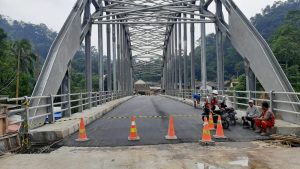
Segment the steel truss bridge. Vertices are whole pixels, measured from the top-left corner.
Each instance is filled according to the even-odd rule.
[[[206,33],[205,24],[210,23],[215,25],[216,34],[217,76],[218,90],[224,90],[224,60],[223,43],[225,38],[229,39],[234,47],[244,59],[246,72],[248,91],[255,91],[255,79],[257,78],[266,91],[284,92],[284,94],[273,96],[272,100],[281,100],[294,103],[299,101],[297,95],[290,95],[289,92],[295,92],[267,43],[235,4],[232,0],[121,0],[77,0],[57,37],[51,47],[32,95],[35,99],[30,102],[31,109],[29,116],[41,117],[31,120],[32,126],[37,126],[46,119],[44,115],[47,110],[44,106],[47,102],[42,96],[56,95],[60,91],[70,97],[70,68],[72,59],[83,43],[85,50],[86,98],[91,104],[92,93],[92,76],[91,39],[94,32],[98,32],[98,46],[99,54],[98,59],[99,91],[104,91],[104,44],[106,44],[107,74],[107,91],[125,91],[130,94],[133,89],[134,77],[148,75],[160,77],[162,86],[166,91],[181,90],[187,90],[190,83],[190,89],[195,89],[195,56],[194,49],[195,25],[199,24],[201,28],[201,81],[204,91],[206,87],[206,41],[205,37]],[[277,102],[276,105],[291,112],[298,112],[298,105]],[[188,41],[190,41],[191,55],[191,62],[187,63]],[[285,118],[291,121],[297,116],[295,113],[286,113]],[[214,4],[215,12],[210,12],[209,7]],[[92,25],[98,25],[98,30],[92,30]],[[228,13],[228,22],[224,17],[224,12]],[[162,62],[154,62],[155,58]],[[189,64],[191,69],[187,70]]]

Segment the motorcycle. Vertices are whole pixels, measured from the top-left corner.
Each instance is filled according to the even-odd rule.
[[[214,112],[215,116],[213,116],[214,123],[217,123],[218,116],[216,115],[220,115],[221,116],[222,124],[222,125],[224,129],[228,129],[230,125],[235,126],[237,121],[236,114],[237,114],[233,108],[229,108],[225,107],[220,110],[215,110]]]
[[[237,119],[236,114],[237,114],[234,109],[235,108],[233,108],[229,107],[231,108],[225,108],[223,112],[223,118],[227,120],[229,124],[235,126],[237,121]]]

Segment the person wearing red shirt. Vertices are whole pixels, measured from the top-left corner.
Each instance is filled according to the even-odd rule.
[[[257,133],[261,133],[262,136],[264,136],[268,134],[267,131],[267,129],[272,128],[274,126],[275,122],[275,116],[273,112],[269,109],[269,104],[265,101],[263,102],[262,103],[262,114],[257,118],[255,118],[255,122],[257,129],[255,132]]]
[[[210,111],[214,111],[216,107],[216,105],[219,105],[217,97],[218,96],[218,92],[217,90],[213,90],[212,94],[211,96],[207,96],[207,97],[205,101],[204,108],[204,112],[202,114],[202,119],[204,122],[204,117],[207,117],[208,118]]]

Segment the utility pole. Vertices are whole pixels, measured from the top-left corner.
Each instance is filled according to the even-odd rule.
[[[20,60],[22,47],[21,50],[20,48],[18,52],[17,63],[17,73],[16,77],[17,75],[16,80],[16,98],[20,97],[19,96],[19,84],[20,70]],[[18,101],[16,101],[16,105],[18,105]]]

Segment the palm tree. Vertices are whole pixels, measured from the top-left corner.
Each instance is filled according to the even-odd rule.
[[[36,60],[37,57],[36,56],[32,51],[32,47],[29,41],[25,39],[21,39],[23,40],[18,40],[13,43],[12,48],[13,52],[17,58],[17,68],[16,87],[16,97],[19,97],[20,73],[27,73],[31,75],[33,78],[34,74],[34,64]]]

